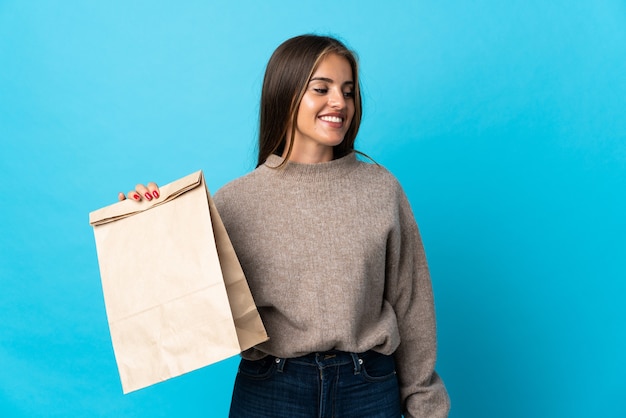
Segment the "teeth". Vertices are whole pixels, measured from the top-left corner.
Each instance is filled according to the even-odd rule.
[[[320,119],[325,121],[337,123],[341,123],[343,119],[339,117],[333,116],[322,116]]]

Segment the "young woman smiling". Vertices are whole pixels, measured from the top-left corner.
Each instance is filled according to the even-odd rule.
[[[355,417],[401,417],[439,418],[448,416],[449,399],[442,381],[434,370],[436,355],[436,333],[433,294],[421,238],[408,201],[396,178],[381,166],[358,160],[354,146],[362,115],[356,56],[339,41],[326,36],[304,35],[287,40],[272,54],[266,69],[261,100],[258,167],[250,173],[227,184],[213,197],[243,268],[270,340],[242,353],[231,402],[230,417]],[[158,198],[157,184],[139,185],[127,196],[134,200]]]

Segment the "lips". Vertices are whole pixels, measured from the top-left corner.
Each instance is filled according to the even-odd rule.
[[[327,122],[336,123],[341,123],[343,122],[343,118],[338,116],[330,116],[326,115],[328,116],[321,116],[320,119]]]
[[[319,115],[319,119],[324,122],[330,127],[334,129],[343,129],[344,125],[344,122],[346,118],[345,114],[338,112],[333,113],[327,113],[320,116]]]

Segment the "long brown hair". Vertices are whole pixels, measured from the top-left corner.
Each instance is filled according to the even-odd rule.
[[[354,94],[355,112],[350,125],[342,142],[334,148],[334,158],[340,158],[354,150],[354,144],[362,116],[362,106],[358,74],[358,66],[356,55],[337,39],[325,36],[311,35],[302,35],[284,41],[273,53],[267,65],[261,95],[258,158],[257,166],[262,165],[271,154],[283,155],[287,146],[285,162],[291,154],[296,130],[296,119],[300,104],[310,79],[320,62],[330,54],[336,54],[347,59],[351,67],[354,85]],[[291,140],[287,142],[287,134]]]

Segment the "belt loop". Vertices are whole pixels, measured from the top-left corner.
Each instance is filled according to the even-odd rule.
[[[285,362],[286,364],[286,359],[284,358],[280,358],[276,357],[274,361],[275,361],[277,369],[277,372],[282,373],[284,368]]]
[[[350,353],[351,356],[354,364],[354,374],[357,375],[361,372],[363,361],[356,353]]]

